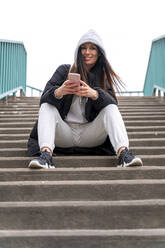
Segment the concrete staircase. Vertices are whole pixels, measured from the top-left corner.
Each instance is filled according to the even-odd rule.
[[[27,166],[31,158],[27,157],[26,146],[28,135],[38,115],[39,98],[10,98],[8,104],[0,103],[0,248],[79,248],[147,248],[165,248],[165,100],[151,97],[119,97],[119,108],[123,116],[127,129],[130,141],[130,148],[132,152],[143,158],[144,168],[128,168],[120,169],[116,168],[116,157],[100,156],[60,156],[54,158],[57,169],[45,170],[29,170]]]

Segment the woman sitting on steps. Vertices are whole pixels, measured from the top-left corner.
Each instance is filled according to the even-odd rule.
[[[28,166],[30,168],[54,168],[52,157],[53,153],[61,152],[64,154],[79,153],[77,154],[113,155],[117,155],[118,159],[118,167],[137,166],[142,166],[142,162],[140,158],[134,156],[129,150],[129,142],[125,126],[122,118],[117,106],[117,100],[114,89],[118,87],[121,83],[120,79],[113,70],[107,59],[104,47],[101,39],[94,30],[90,30],[81,37],[76,48],[74,58],[74,64],[71,66],[67,64],[59,66],[47,84],[41,97],[39,115],[38,121],[35,125],[30,135],[28,143],[28,152],[30,156],[40,155],[39,157],[31,161]]]

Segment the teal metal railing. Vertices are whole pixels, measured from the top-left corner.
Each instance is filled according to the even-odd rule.
[[[34,92],[37,92],[40,97],[43,91],[40,89],[27,85],[26,84],[26,88],[29,89],[30,89],[30,93],[32,93],[29,95],[33,97],[34,96]]]
[[[27,54],[24,45],[22,42],[11,41],[5,40],[0,40],[0,99],[5,99],[7,96],[11,94],[15,94],[18,90],[22,90],[25,94],[26,92],[26,74]]]
[[[119,96],[143,96],[143,91],[122,91],[118,93],[117,91],[117,94]]]
[[[144,95],[147,96],[155,95],[155,94],[157,91],[159,96],[164,96],[165,98],[165,36],[163,36],[159,38],[152,41],[151,49],[150,54],[147,70],[145,80],[144,87],[143,92],[144,90]],[[162,95],[161,93],[162,91]]]

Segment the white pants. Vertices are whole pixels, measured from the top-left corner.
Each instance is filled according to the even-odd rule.
[[[128,148],[129,144],[128,138],[125,126],[122,118],[117,106],[113,104],[109,105],[100,111],[99,115],[91,122],[83,124],[71,124],[63,121],[58,111],[54,106],[47,103],[43,103],[40,108],[39,114],[38,125],[38,136],[40,149],[43,147],[49,147],[53,152],[55,146],[64,148],[76,146],[79,147],[95,147],[104,143],[108,135],[116,153],[120,147],[124,146]]]

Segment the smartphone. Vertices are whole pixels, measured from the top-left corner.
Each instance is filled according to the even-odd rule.
[[[76,73],[69,73],[68,75],[68,79],[74,81],[78,81],[76,82],[80,81],[80,74]]]

